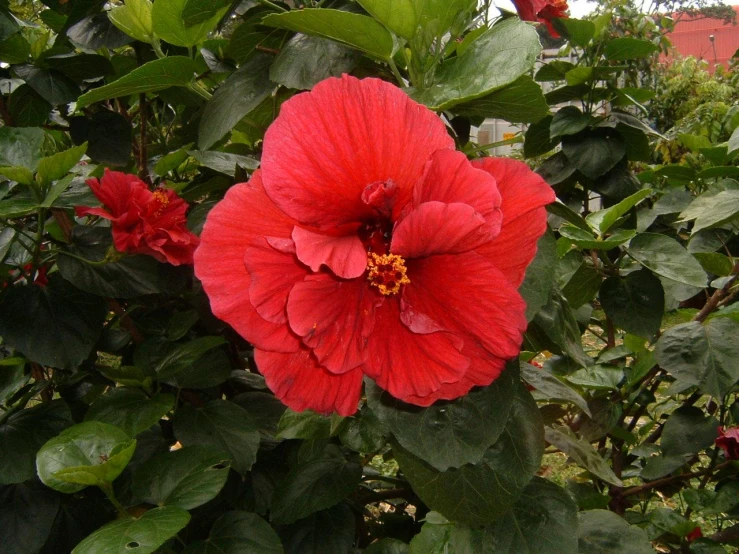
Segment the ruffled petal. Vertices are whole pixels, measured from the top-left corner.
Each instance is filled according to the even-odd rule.
[[[81,206],[77,206],[75,209],[75,216],[80,217],[91,215],[101,217],[108,220],[113,220],[116,218],[103,208],[97,208]]]
[[[315,232],[299,227],[295,227],[292,234],[296,249],[298,259],[316,272],[320,269],[321,265],[325,265],[336,275],[341,278],[350,279],[358,277],[364,273],[367,263],[367,252],[358,235],[354,234],[341,236],[332,236]]]
[[[213,314],[227,322],[240,334],[258,348],[286,352],[294,352],[300,348],[299,339],[293,335],[286,324],[281,325],[266,321],[256,311],[250,301],[249,294],[251,279],[244,262],[245,253],[257,237],[265,235],[286,238],[290,237],[294,222],[279,211],[264,193],[259,172],[255,172],[249,183],[234,185],[227,193],[224,199],[210,211],[201,236],[201,242],[194,256],[195,272],[209,298]]]
[[[344,373],[357,367],[365,361],[367,356],[367,342],[374,326],[374,315],[375,307],[382,302],[382,297],[371,288],[365,279],[340,280],[326,273],[309,276],[302,282],[295,285],[290,293],[287,306],[288,318],[292,330],[303,338],[303,342],[312,349],[320,364],[333,373]]]
[[[365,188],[375,183],[393,182],[398,188],[394,209],[399,210],[411,198],[412,188],[421,180],[426,162],[437,149],[454,149],[454,144],[439,117],[425,107],[413,101],[399,88],[381,80],[370,78],[361,80],[345,75],[340,78],[327,79],[316,85],[312,91],[296,95],[282,105],[280,115],[265,133],[262,161],[263,177],[267,193],[283,211],[305,225],[327,230],[342,224],[363,221],[376,215],[374,203],[361,200]]]
[[[468,252],[457,255],[441,255],[411,261],[407,271],[410,281],[403,289],[404,312],[423,314],[441,328],[461,337],[471,336],[490,353],[499,358],[510,359],[518,354],[527,323],[525,315],[525,302],[500,271],[475,252]]]
[[[472,250],[494,239],[489,232],[484,218],[470,205],[458,203],[448,204],[434,201],[422,204],[414,209],[396,226],[391,243],[391,252],[406,258],[417,258],[440,254],[454,254]]]
[[[472,206],[486,220],[486,230],[492,237],[498,234],[503,217],[500,209],[501,199],[495,180],[490,173],[476,169],[462,153],[451,150],[441,150],[434,153],[428,166],[422,182],[414,190],[413,204],[417,206],[428,201],[437,201],[449,204],[454,203],[462,203]]]
[[[298,263],[294,253],[283,252],[275,248],[264,238],[257,238],[246,251],[244,263],[251,279],[251,283],[249,287],[249,300],[259,315],[268,321],[279,324],[287,324],[286,306],[289,292],[295,284],[302,281],[309,273],[306,268]]]
[[[469,359],[460,352],[463,344],[462,340],[446,332],[433,332],[426,334],[414,333],[400,321],[400,308],[397,298],[392,298],[385,301],[375,314],[375,328],[369,340],[368,347],[369,355],[364,365],[365,373],[374,379],[378,385],[396,398],[410,403],[412,399],[429,395],[436,391],[445,384],[459,381],[469,365]]]
[[[537,174],[530,170],[524,162],[504,158],[485,158],[472,163],[477,167],[489,173],[496,179],[502,198],[503,221],[500,234],[490,243],[476,250],[500,270],[514,287],[518,287],[524,279],[526,269],[536,255],[536,243],[546,230],[547,215],[544,207],[555,200],[554,192],[548,184]]]
[[[335,412],[342,416],[350,416],[356,412],[361,392],[363,374],[359,369],[336,375],[319,366],[308,348],[301,348],[295,353],[280,353],[255,349],[254,353],[255,361],[259,370],[264,376],[268,386],[282,402],[295,411],[311,410],[324,414]]]

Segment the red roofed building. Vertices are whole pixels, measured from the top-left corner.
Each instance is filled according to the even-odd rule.
[[[677,52],[683,57],[691,56],[698,59],[709,61],[709,71],[713,72],[716,64],[727,66],[728,62],[739,48],[739,25],[724,22],[718,19],[696,19],[685,15],[675,14],[676,23],[674,31],[667,35]],[[739,6],[731,6],[737,14],[737,20],[739,23]]]

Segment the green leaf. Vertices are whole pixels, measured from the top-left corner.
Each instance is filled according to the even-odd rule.
[[[421,32],[429,32],[436,36],[442,36],[451,28],[460,15],[470,11],[475,5],[475,0],[360,0],[358,1],[367,12],[397,35],[409,40]]]
[[[409,554],[409,546],[405,543],[399,540],[390,538],[384,538],[373,543],[364,550],[362,554]]]
[[[577,67],[567,72],[565,78],[568,86],[574,87],[580,85],[586,84],[594,78],[595,72],[595,68],[591,67],[586,67]]]
[[[173,376],[167,379],[167,383],[180,388],[204,389],[217,386],[226,381],[229,377],[231,373],[231,366],[227,355],[223,349],[214,349],[207,352],[198,358],[190,365]]]
[[[257,107],[271,92],[275,86],[269,79],[269,68],[273,58],[265,54],[260,54],[255,56],[233,73],[226,80],[215,92],[212,98],[207,102],[200,123],[198,131],[198,145],[201,150],[207,150],[227,133],[245,116]]]
[[[627,552],[631,554],[654,554],[654,550],[651,545],[645,531],[636,526],[630,525],[621,517],[614,513],[606,510],[591,510],[578,513],[579,527],[579,552],[590,554],[622,554]]]
[[[70,119],[70,134],[74,144],[88,143],[86,155],[97,162],[115,166],[123,166],[128,165],[132,148],[132,127],[130,122],[120,114],[106,110],[100,110],[88,117],[78,116]]]
[[[34,285],[14,287],[6,293],[0,307],[0,333],[5,343],[14,347],[28,358],[42,365],[60,368],[70,368],[79,365],[90,353],[102,330],[102,324],[107,313],[107,306],[103,300],[80,291],[62,279],[52,275],[49,284],[44,287]],[[54,333],[48,332],[53,327]]]
[[[597,364],[587,368],[580,369],[570,374],[565,378],[571,383],[588,389],[597,390],[617,390],[619,384],[624,380],[624,371],[620,368]]]
[[[739,126],[733,131],[728,143],[728,154],[730,155],[739,150]]]
[[[26,185],[31,185],[34,183],[33,172],[29,169],[19,166],[7,166],[5,167],[0,167],[0,176],[4,177],[7,179]]]
[[[13,91],[8,100],[8,109],[15,124],[21,127],[38,127],[44,124],[47,120],[51,111],[52,106],[28,86],[24,84]]]
[[[701,230],[721,226],[734,220],[739,218],[739,190],[725,190],[713,196],[700,196],[694,200],[688,208],[680,214],[680,218],[684,221],[695,219],[692,232],[695,233]]]
[[[314,412],[308,410],[301,412],[296,412],[288,408],[280,419],[276,438],[281,439],[312,439],[329,438],[331,429],[331,423],[330,419]]]
[[[531,395],[521,386],[515,395],[510,417],[499,440],[486,453],[480,463],[442,472],[438,471],[398,445],[393,448],[397,461],[414,490],[427,505],[451,520],[474,525],[486,524],[505,514],[518,499],[538,468],[543,452],[542,425],[540,413]]]
[[[338,77],[345,73],[350,73],[356,64],[357,56],[355,51],[333,41],[327,39],[300,34],[296,34],[282,49],[270,68],[269,76],[271,81],[293,89],[306,90],[313,88],[317,83],[332,76]]]
[[[112,388],[105,394],[97,398],[90,407],[85,416],[85,421],[99,421],[113,425],[123,430],[131,437],[135,437],[140,433],[158,423],[160,419],[168,413],[174,405],[174,397],[170,394],[157,394],[149,397],[142,390],[131,388]]]
[[[576,67],[571,62],[555,59],[543,65],[536,73],[534,79],[539,82],[564,81],[566,73]]]
[[[678,456],[697,453],[711,446],[716,438],[719,424],[715,418],[705,415],[701,409],[691,406],[677,408],[668,418],[665,424],[661,439],[661,447],[665,456]]]
[[[612,38],[606,45],[604,53],[606,58],[610,60],[618,61],[643,58],[648,57],[658,50],[658,46],[647,40],[642,40],[629,37]]]
[[[545,368],[539,368],[527,363],[521,363],[521,375],[524,381],[536,389],[537,399],[540,395],[548,399],[562,400],[567,402],[571,402],[580,408],[589,416],[591,416],[590,410],[584,398]]]
[[[541,48],[536,31],[533,27],[514,18],[509,18],[498,23],[479,37],[459,56],[446,61],[437,69],[435,81],[429,88],[413,90],[410,95],[417,101],[435,110],[446,109],[456,104],[473,100],[484,96],[495,90],[512,83],[532,69]]]
[[[111,22],[119,29],[134,39],[150,44],[154,42],[154,38],[152,14],[152,3],[148,0],[127,0],[124,4],[115,7],[108,12],[108,16]]]
[[[600,301],[603,309],[615,325],[629,333],[645,338],[650,339],[656,335],[660,328],[664,311],[665,304],[664,291],[660,280],[649,271],[643,269],[629,274],[624,278],[617,276],[611,276],[604,282],[600,290]]]
[[[225,343],[225,338],[218,336],[204,336],[182,343],[162,343],[155,340],[142,344],[137,351],[134,358],[136,365],[155,373],[159,379],[166,379],[174,376],[190,367],[207,352]]]
[[[89,421],[75,425],[65,430],[44,444],[37,454],[36,463],[39,477],[44,484],[60,492],[73,493],[81,490],[90,485],[108,485],[124,470],[134,452],[137,443],[119,428],[105,423]]]
[[[55,154],[49,157],[45,157],[40,160],[38,165],[36,179],[41,185],[45,187],[51,184],[52,182],[62,178],[74,167],[75,167],[85,153],[87,146],[87,142],[81,145]]]
[[[371,453],[379,451],[386,445],[388,437],[388,433],[377,417],[367,406],[363,406],[359,413],[352,417],[345,419],[345,423],[341,428],[339,435],[341,442],[353,450],[362,453]]]
[[[554,281],[557,257],[556,248],[556,242],[552,233],[548,231],[538,240],[536,256],[526,270],[525,279],[518,289],[526,304],[526,315],[528,321],[532,320],[541,307],[547,304]]]
[[[581,333],[576,318],[567,301],[555,287],[553,286],[548,303],[540,309],[529,328],[528,333],[537,335],[541,332],[553,344],[552,348],[558,348],[583,367],[591,366],[594,361],[582,350]]]
[[[681,381],[698,386],[703,392],[721,398],[729,392],[739,379],[739,366],[736,362],[739,357],[739,324],[730,318],[713,318],[704,325],[696,321],[678,325],[667,330],[656,344],[654,354],[658,364]]]
[[[409,405],[395,399],[372,383],[367,384],[368,405],[378,418],[393,434],[401,446],[436,469],[442,471],[480,462],[488,449],[498,440],[506,425],[519,381],[518,369],[514,363],[509,365],[491,385],[449,402],[439,402],[426,408]]]
[[[44,546],[53,528],[54,522],[59,515],[60,501],[60,494],[44,486],[37,481],[29,481],[22,484],[0,487],[0,527],[3,531],[3,554],[27,554],[33,552],[40,552]]]
[[[575,461],[579,466],[584,468],[602,480],[619,487],[623,485],[622,481],[615,475],[608,464],[593,448],[588,441],[577,437],[567,427],[551,428],[547,427],[545,430],[546,441],[565,453]]]
[[[32,170],[36,169],[41,158],[41,151],[44,140],[44,133],[42,129],[38,128],[20,128],[5,126],[0,127],[0,167],[5,167],[9,166],[22,167]]]
[[[187,446],[177,450],[160,454],[149,460],[135,472],[132,487],[133,494],[139,499],[148,503],[160,506],[176,506],[185,510],[191,510],[208,502],[217,496],[225,484],[231,463],[226,455],[202,446]]]
[[[699,252],[693,254],[707,273],[713,274],[719,276],[728,276],[732,274],[734,263],[726,255],[715,252]]]
[[[572,18],[554,18],[551,22],[555,29],[563,36],[569,40],[571,44],[584,48],[594,37],[596,30],[595,24],[591,21]]]
[[[619,219],[640,202],[651,195],[653,191],[650,189],[643,189],[638,192],[628,197],[612,207],[592,213],[586,217],[587,223],[595,230],[602,234],[606,233]]]
[[[619,134],[609,128],[598,128],[580,132],[575,135],[568,135],[562,138],[562,149],[567,158],[578,170],[591,179],[596,179],[604,174],[616,165],[624,156],[626,152],[624,142]]]
[[[28,64],[18,66],[14,66],[15,73],[21,78],[39,95],[53,106],[67,104],[76,100],[80,94],[80,89],[74,82],[63,74],[57,71],[49,69],[44,69]]]
[[[530,125],[525,134],[524,147],[524,157],[529,158],[545,154],[553,149],[557,145],[559,141],[550,137],[550,127],[553,117],[548,115],[539,121]]]
[[[584,261],[579,253],[575,253],[580,259],[580,264],[562,288],[562,293],[567,300],[571,308],[576,310],[593,299],[600,288],[603,281],[602,275],[593,267]]]
[[[194,543],[189,545],[183,550],[183,554],[283,554],[283,548],[279,538],[272,528],[260,517],[256,514],[242,511],[229,511],[220,516],[213,525],[207,540]]]
[[[240,64],[244,63],[256,53],[258,47],[275,50],[280,49],[289,31],[263,26],[261,22],[263,15],[273,12],[262,6],[257,6],[247,11],[244,17],[245,21],[234,30],[226,50],[228,56]]]
[[[10,416],[0,427],[0,443],[2,447],[0,451],[0,484],[21,483],[34,478],[36,474],[36,454],[42,445],[68,427],[73,423],[70,411],[65,402],[61,400],[56,400],[50,403],[37,405],[31,408],[21,410]],[[3,372],[8,370],[3,368]]]
[[[591,116],[583,113],[577,107],[571,106],[565,106],[554,114],[550,127],[550,136],[552,137],[576,134],[588,127],[591,122]]]
[[[389,32],[377,21],[367,16],[333,9],[321,9],[307,8],[299,10],[294,10],[284,13],[268,15],[262,19],[262,24],[306,34],[334,40],[365,52],[371,56],[383,60],[389,59],[393,51],[393,39]]]
[[[258,167],[259,161],[253,158],[245,156],[230,153],[213,151],[202,151],[192,150],[187,152],[203,165],[221,173],[233,177],[239,167],[247,170],[253,170]]]
[[[232,467],[241,474],[245,474],[255,462],[260,440],[259,430],[248,412],[234,403],[221,400],[213,400],[201,408],[196,408],[189,406],[179,409],[173,419],[175,436],[184,445],[201,445],[225,452],[233,462]]]
[[[274,491],[270,513],[271,521],[280,524],[288,524],[304,518],[320,510],[332,507],[351,494],[356,487],[362,475],[362,468],[358,461],[351,459],[347,460],[337,445],[328,444],[322,451],[306,460],[300,460],[280,482]]]
[[[21,33],[16,33],[16,34],[0,42],[0,61],[10,64],[21,64],[27,61],[31,51],[30,43],[25,39]]]
[[[159,59],[148,62],[128,73],[114,82],[94,89],[80,96],[77,102],[78,110],[98,101],[134,94],[154,92],[175,86],[186,86],[192,81],[195,71],[195,64],[190,58],[183,56],[173,56]]]
[[[157,0],[153,5],[151,12],[152,25],[154,34],[158,37],[173,45],[185,47],[191,47],[202,42],[207,36],[210,31],[214,29],[229,7],[225,5],[219,9],[208,19],[188,27],[182,15],[189,0]]]
[[[665,235],[650,233],[641,233],[632,239],[628,247],[628,253],[641,264],[655,273],[662,276],[685,284],[702,288],[707,285],[707,276],[697,260],[682,246],[675,240]]]
[[[549,107],[543,95],[542,89],[528,75],[523,75],[514,82],[480,98],[454,106],[453,111],[457,114],[472,117],[500,118],[510,122],[523,123],[535,123],[545,117],[549,112]]]
[[[186,526],[190,519],[190,514],[186,511],[175,506],[166,506],[147,511],[138,518],[120,519],[107,524],[88,536],[73,549],[72,554],[99,554],[103,552],[107,554],[151,554]]]
[[[355,538],[355,516],[351,509],[345,504],[340,504],[331,508],[316,513],[285,528],[281,532],[281,537],[285,550],[285,554],[310,554],[351,553]]]

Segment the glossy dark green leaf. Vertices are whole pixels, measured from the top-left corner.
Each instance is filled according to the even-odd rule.
[[[600,234],[606,233],[620,218],[629,212],[633,207],[652,194],[652,189],[643,189],[626,198],[615,205],[603,210],[598,211],[590,214],[586,217],[586,222],[595,230]]]
[[[260,54],[253,57],[230,76],[226,80],[216,91],[205,107],[198,131],[198,145],[201,150],[207,150],[227,133],[245,116],[259,105],[271,92],[275,85],[269,81],[269,68],[273,58],[265,54]]]
[[[533,318],[541,307],[547,304],[550,292],[554,282],[554,271],[557,259],[556,248],[556,242],[552,233],[547,231],[538,241],[536,255],[527,269],[523,283],[519,286],[519,291],[526,303],[526,316],[529,321]]]
[[[588,441],[577,437],[566,427],[558,428],[545,428],[545,440],[569,456],[581,467],[588,470],[594,475],[607,482],[617,486],[623,486],[622,482],[614,473],[608,464],[594,449]]]
[[[525,75],[520,77],[514,82],[480,98],[454,106],[454,113],[470,117],[483,117],[503,119],[510,122],[523,123],[535,123],[544,118],[549,112],[549,107],[543,95],[542,90],[529,76]]]
[[[728,276],[732,273],[734,264],[730,258],[723,254],[715,252],[701,253],[693,253],[693,255],[699,262],[703,268],[707,273],[719,276]]]
[[[95,400],[88,410],[85,416],[85,421],[99,421],[113,425],[125,431],[130,437],[135,437],[140,433],[158,423],[160,419],[168,413],[174,405],[174,397],[170,394],[158,394],[149,396],[139,389],[122,387],[111,389],[106,393]]]
[[[524,154],[525,158],[529,158],[545,154],[553,149],[557,145],[558,141],[551,138],[550,133],[550,127],[552,120],[552,116],[547,116],[539,121],[529,126],[525,134],[524,147]],[[552,185],[557,183],[548,180]]]
[[[22,483],[31,479],[36,475],[36,454],[42,445],[68,427],[73,424],[71,412],[65,402],[59,399],[47,404],[40,404],[31,408],[24,409],[10,416],[0,427],[0,480],[0,484]],[[3,367],[1,371],[7,371]]]
[[[590,367],[578,369],[565,378],[571,383],[588,389],[597,390],[617,390],[619,384],[624,380],[624,372],[621,368],[605,365],[598,364]]]
[[[591,116],[582,113],[577,107],[571,106],[565,106],[556,112],[553,117],[550,127],[550,136],[554,137],[559,136],[576,134],[588,127],[591,122]]]
[[[189,341],[174,343],[155,338],[150,339],[139,346],[134,356],[135,365],[154,374],[160,379],[166,379],[177,376],[181,372],[189,368],[208,352],[224,343],[225,338],[217,336],[202,336]]]
[[[99,554],[103,552],[107,554],[151,554],[186,526],[190,518],[190,514],[186,511],[175,506],[166,506],[147,511],[138,518],[131,518],[116,520],[102,527],[86,538],[75,547],[71,554]]]
[[[438,402],[426,408],[406,404],[392,397],[371,382],[367,384],[368,405],[378,418],[393,434],[401,446],[439,471],[480,462],[488,449],[496,442],[504,430],[518,385],[519,375],[517,364],[511,363],[490,386],[472,392],[454,401]]]
[[[196,359],[196,360],[166,380],[175,387],[198,389],[205,389],[219,385],[227,380],[231,373],[231,365],[227,355],[223,349],[212,349]]]
[[[190,47],[200,43],[206,38],[210,31],[214,29],[229,7],[222,2],[209,2],[206,7],[208,18],[195,22],[187,23],[183,16],[188,4],[193,0],[159,0],[153,4],[152,13],[152,21],[153,31],[156,36],[169,43],[177,46]],[[219,5],[218,9],[211,10],[215,5]]]
[[[241,474],[245,474],[255,462],[260,440],[258,428],[248,412],[234,403],[221,400],[214,400],[199,408],[189,406],[179,409],[173,419],[175,435],[183,445],[201,445],[225,452],[232,461],[232,467]]]
[[[81,92],[78,86],[70,79],[63,74],[55,70],[49,69],[42,69],[33,65],[27,64],[28,65],[17,66],[14,68],[17,75],[21,78],[39,95],[53,106],[67,104],[76,100]]]
[[[356,487],[362,475],[362,468],[357,460],[346,458],[337,445],[329,444],[319,453],[306,460],[300,460],[280,482],[274,492],[270,514],[270,519],[277,524],[288,524],[304,518],[318,511],[332,507],[351,494]]]
[[[68,54],[47,58],[47,62],[56,70],[59,71],[76,82],[93,79],[114,74],[114,68],[108,59],[102,55],[94,54]]]
[[[665,424],[661,439],[662,452],[667,456],[681,455],[698,453],[712,445],[717,436],[718,421],[714,418],[706,415],[698,408],[692,406],[677,408],[668,418]]]
[[[541,66],[541,67],[536,73],[534,79],[539,82],[563,81],[567,72],[575,67],[572,63],[562,60],[555,59]]]
[[[77,492],[90,485],[108,485],[123,471],[133,455],[137,443],[119,428],[105,423],[89,421],[69,427],[43,445],[37,454],[36,464],[39,477],[44,484],[60,492],[71,493]]]
[[[739,190],[725,190],[713,196],[699,196],[686,210],[681,213],[681,220],[689,220],[696,219],[693,228],[693,233],[706,229],[721,226],[734,220],[739,218]]]
[[[44,133],[42,129],[38,128],[17,128],[6,126],[0,127],[0,167],[7,166],[15,166],[27,168],[31,170],[35,170],[41,157],[41,149],[44,139]]]
[[[655,357],[658,363],[675,377],[684,382],[699,386],[703,392],[721,398],[730,391],[739,379],[739,366],[736,362],[739,357],[739,323],[730,318],[713,318],[704,325],[698,322],[685,323],[669,328],[660,338],[655,347]]]
[[[537,394],[547,399],[561,400],[575,404],[589,416],[592,415],[585,399],[577,393],[574,389],[567,385],[545,368],[539,368],[527,363],[521,363],[521,375],[523,380],[534,388]]]
[[[219,172],[233,177],[238,169],[254,170],[258,167],[259,161],[253,158],[226,152],[189,150],[188,153],[203,165]]]
[[[186,0],[182,13],[182,17],[185,27],[191,27],[206,21],[216,16],[223,8],[228,7],[232,4],[232,0]]]
[[[21,127],[37,127],[43,125],[47,120],[51,111],[52,106],[37,93],[27,85],[24,84],[13,91],[8,100],[8,110],[12,117],[15,124]]]
[[[409,546],[405,543],[397,539],[388,538],[384,538],[373,543],[364,550],[364,554],[409,554]]]
[[[96,13],[83,18],[76,20],[70,15],[65,23],[65,28],[72,23],[75,24],[68,28],[66,35],[70,41],[82,48],[95,51],[104,48],[115,49],[130,43],[132,39],[113,25],[105,13]],[[81,5],[85,3],[77,1],[73,6]]]
[[[622,554],[627,552],[631,554],[654,554],[654,551],[648,539],[646,532],[638,527],[630,525],[622,518],[615,513],[604,510],[589,510],[578,514],[579,528],[579,534],[578,543],[580,552],[591,554]]]
[[[75,144],[89,143],[86,154],[94,161],[115,166],[124,166],[129,163],[132,147],[132,127],[130,122],[120,114],[107,110],[100,110],[89,116],[77,116],[70,119],[70,135]]]
[[[479,525],[491,522],[505,514],[518,499],[538,468],[543,451],[542,425],[540,413],[532,396],[521,387],[516,393],[508,422],[504,431],[497,442],[487,451],[480,463],[440,472],[398,445],[393,448],[398,463],[413,489],[428,506],[453,521],[458,521],[472,525]]]
[[[83,143],[82,145],[68,149],[40,159],[37,169],[36,180],[44,187],[49,186],[52,182],[62,178],[73,168],[75,167],[85,153],[88,144]]]
[[[661,281],[648,270],[643,269],[629,274],[624,278],[616,276],[609,277],[603,284],[600,290],[600,301],[604,311],[611,319],[615,325],[634,335],[646,338],[652,338],[659,331],[664,311],[665,301]]]
[[[59,512],[60,494],[49,489],[36,481],[30,481],[23,484],[0,486],[0,527],[3,531],[3,554],[27,554],[33,552],[39,552],[46,542]]]
[[[208,502],[216,497],[226,483],[230,462],[227,455],[202,446],[186,446],[181,449],[160,454],[148,461],[135,472],[132,489],[137,498],[151,504],[162,506],[176,506],[186,510],[191,510]]]
[[[260,517],[256,514],[242,511],[231,511],[225,513],[214,523],[207,540],[194,543],[186,547],[182,554],[283,554],[283,548],[279,538],[272,528]]]
[[[480,36],[459,56],[446,61],[437,69],[434,83],[428,88],[412,91],[411,95],[415,100],[436,110],[449,108],[454,105],[480,98],[497,89],[514,82],[520,77],[531,70],[541,49],[536,32],[531,26],[513,17],[499,22]]]
[[[331,423],[330,419],[324,416],[308,410],[300,412],[296,412],[288,408],[282,416],[279,422],[277,437],[285,439],[312,439],[329,438],[331,429]]]
[[[437,36],[443,36],[461,15],[469,12],[475,5],[474,0],[453,0],[449,1],[439,0],[360,0],[360,4],[376,19],[382,23],[395,34],[409,40],[421,32],[430,32]]]
[[[548,303],[540,309],[529,328],[529,333],[543,333],[546,337],[551,342],[579,364],[584,367],[592,365],[592,359],[582,350],[581,333],[576,318],[567,301],[555,287],[550,292],[550,297]]]
[[[315,513],[308,517],[282,529],[280,534],[285,554],[352,554],[355,535],[355,516],[351,509],[345,504],[339,504],[331,508]]]
[[[88,356],[100,335],[107,308],[103,300],[80,291],[59,277],[52,277],[48,286],[42,287],[35,285],[15,287],[6,294],[0,306],[0,334],[6,343],[23,353],[28,358],[42,365],[63,368],[77,366]],[[54,328],[54,333],[49,333],[46,327],[38,325],[40,321]]]
[[[182,56],[170,56],[170,57],[154,60],[144,64],[111,83],[94,89],[80,96],[77,103],[78,109],[102,100],[135,94],[159,91],[174,86],[185,86],[193,80],[195,69],[194,62],[189,58]]]
[[[607,59],[616,61],[645,58],[656,52],[659,47],[650,41],[627,37],[621,37],[619,38],[611,39],[606,45],[604,53]]]
[[[240,64],[244,63],[250,58],[257,53],[257,47],[267,49],[266,51],[277,51],[284,42],[289,31],[265,26],[260,23],[265,14],[273,13],[268,9],[262,6],[257,6],[247,11],[244,16],[244,22],[234,30],[227,48],[228,56]]]
[[[629,161],[638,161],[649,162],[651,158],[652,152],[650,145],[649,139],[645,132],[640,129],[629,126],[619,122],[616,127],[616,131],[624,140],[626,148],[626,155]]]
[[[702,288],[707,285],[707,276],[697,260],[681,245],[674,239],[667,236],[654,233],[642,233],[633,238],[628,247],[628,253],[641,264],[655,273],[672,280],[689,285]]]
[[[345,423],[340,430],[339,437],[342,443],[353,450],[362,453],[371,453],[376,452],[383,448],[387,442],[389,433],[388,431],[369,407],[365,406],[353,417],[345,419]]]
[[[562,140],[562,148],[569,161],[586,176],[592,179],[596,179],[614,167],[624,156],[626,152],[624,141],[618,133],[607,128],[597,128],[566,136]]]
[[[15,34],[20,30],[20,26],[17,21],[9,11],[7,11],[7,4],[3,7],[6,9],[0,9],[0,40],[5,40]]]
[[[577,309],[589,302],[593,299],[600,288],[603,281],[602,275],[590,265],[582,261],[577,269],[562,288],[562,294],[567,300],[572,309]]]

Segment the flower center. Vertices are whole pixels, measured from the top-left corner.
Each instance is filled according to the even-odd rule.
[[[371,285],[377,287],[381,294],[388,296],[398,293],[402,284],[410,283],[410,279],[406,275],[407,269],[405,265],[405,260],[400,256],[392,254],[378,254],[373,252],[369,252],[367,261],[368,279]]]
[[[154,216],[160,216],[163,212],[166,207],[169,203],[169,199],[166,193],[160,190],[154,192],[152,200],[155,207]]]

